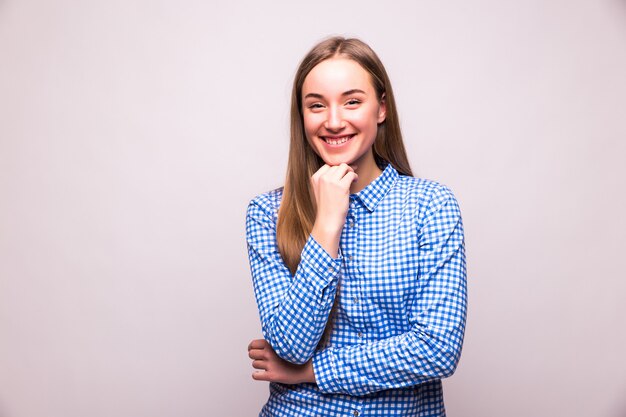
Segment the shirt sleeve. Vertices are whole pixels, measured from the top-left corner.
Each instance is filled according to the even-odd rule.
[[[263,335],[280,357],[290,362],[298,364],[306,363],[312,356],[323,333],[335,297],[338,279],[341,273],[341,257],[333,259],[310,235],[302,251],[300,263],[293,277],[283,260],[277,248],[276,235],[276,211],[268,203],[257,198],[248,205],[246,224],[247,245],[255,295],[259,310]]]
[[[314,371],[319,389],[326,393],[344,393],[357,396],[388,389],[407,387],[449,376],[454,372],[460,356],[466,319],[466,271],[463,228],[458,204],[450,191],[442,186],[418,220],[419,232],[418,290],[409,310],[410,331],[386,339],[366,342],[362,344],[342,347],[331,347],[318,351],[313,358]]]

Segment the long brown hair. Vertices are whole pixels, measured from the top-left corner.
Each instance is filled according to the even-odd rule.
[[[384,99],[386,104],[386,118],[378,127],[377,135],[373,147],[374,158],[380,166],[389,163],[401,174],[413,176],[403,143],[394,96],[389,78],[381,61],[372,49],[358,38],[331,37],[314,46],[301,62],[295,75],[291,98],[291,120],[289,156],[286,177],[281,204],[278,212],[277,239],[278,249],[289,270],[294,274],[300,261],[300,255],[311,231],[315,220],[315,202],[310,184],[310,178],[324,163],[308,143],[304,131],[302,108],[302,88],[305,78],[312,69],[322,61],[338,56],[354,60],[370,74],[372,83],[379,101]]]

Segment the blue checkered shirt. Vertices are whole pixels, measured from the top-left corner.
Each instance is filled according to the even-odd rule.
[[[457,202],[449,189],[435,182],[401,175],[389,164],[380,176],[358,193],[351,195],[348,213],[340,241],[340,256],[335,260],[310,236],[306,242],[297,271],[292,276],[277,250],[276,235],[277,213],[282,195],[282,188],[258,196],[250,203],[247,213],[247,242],[254,289],[261,320],[263,334],[279,356],[298,365],[312,360],[316,384],[290,385],[270,382],[270,396],[259,416],[445,416],[441,379],[453,373],[460,356],[466,318],[466,274],[463,227]],[[329,342],[322,347],[318,346],[336,296],[340,299]]]

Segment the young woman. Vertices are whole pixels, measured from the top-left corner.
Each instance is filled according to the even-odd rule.
[[[402,140],[392,88],[385,70],[377,55],[362,41],[335,37],[317,44],[301,62],[294,80],[291,109],[291,139],[285,187],[257,196],[249,205],[247,215],[247,241],[254,288],[265,339],[253,340],[248,348],[256,380],[270,381],[270,396],[260,416],[445,416],[441,379],[453,374],[461,352],[466,313],[466,285],[463,229],[458,204],[449,189],[435,182],[412,177]]]

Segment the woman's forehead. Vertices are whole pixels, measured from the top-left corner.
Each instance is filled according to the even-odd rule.
[[[347,58],[337,57],[329,59],[323,61],[314,67],[305,78],[302,89],[302,94],[314,93],[323,95],[334,94],[340,94],[346,91],[353,90],[362,90],[368,93],[374,90],[371,80],[370,74],[357,62]]]

